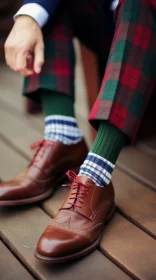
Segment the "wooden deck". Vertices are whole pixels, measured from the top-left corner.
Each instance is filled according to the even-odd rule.
[[[50,218],[54,216],[64,199],[68,191],[67,187],[60,187],[51,198],[41,203],[34,206],[13,208],[0,208],[0,280],[30,280],[34,279],[47,280],[55,279],[64,280],[68,280],[72,279],[77,280],[126,280],[130,279],[149,280],[156,280],[156,195],[155,191],[156,187],[156,127],[155,123],[156,117],[154,110],[150,110],[144,124],[145,130],[140,135],[140,140],[133,146],[124,149],[119,158],[115,172],[114,170],[113,178],[116,194],[116,214],[104,232],[100,247],[92,253],[79,260],[67,264],[47,265],[38,262],[33,255],[38,239],[49,222]],[[0,160],[0,177],[4,180],[12,178],[24,169],[32,156],[29,146],[33,141],[42,139],[43,120],[41,116],[29,116],[24,113],[23,100],[20,95],[21,85],[21,78],[2,65],[0,67]],[[81,116],[77,110],[80,126],[85,128],[85,135],[90,146],[89,129],[85,120],[87,113],[86,102],[81,105]],[[78,87],[78,91],[82,94],[78,94],[77,107],[81,104],[81,99],[84,89]],[[152,124],[155,128],[151,126],[149,120],[152,120]]]

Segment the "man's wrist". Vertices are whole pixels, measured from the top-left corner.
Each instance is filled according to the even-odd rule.
[[[38,24],[31,16],[25,15],[19,15],[18,17],[17,15],[15,22],[15,26],[17,23],[17,25],[22,27],[23,28],[28,27],[34,30],[40,29],[41,30],[40,26]]]
[[[49,16],[47,12],[41,5],[34,3],[29,3],[31,4],[27,4],[21,7],[18,12],[14,15],[14,20],[15,20],[20,16],[28,16],[30,17],[37,22],[41,29],[44,25],[45,25],[48,20]]]

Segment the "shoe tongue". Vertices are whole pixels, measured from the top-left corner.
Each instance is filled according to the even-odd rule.
[[[70,193],[67,199],[63,205],[62,205],[61,209],[70,209],[70,211],[76,212],[83,215],[84,216],[88,218],[90,218],[92,214],[92,210],[90,205],[93,194],[93,193],[95,190],[96,185],[91,179],[86,176],[79,176],[77,177],[81,183],[87,186],[89,190],[89,194],[88,195],[84,195],[84,202],[86,202],[82,204],[79,202],[79,198],[71,200],[71,195]],[[69,200],[71,203],[77,204],[81,207],[80,208],[76,206],[71,206],[69,203],[68,205]],[[76,192],[80,191],[81,193],[80,188],[77,188]],[[83,190],[83,186],[82,188],[81,190]],[[72,190],[69,191],[72,192]],[[69,199],[70,196],[70,200]]]
[[[97,186],[96,185],[93,181],[93,180],[86,176],[84,176],[80,175],[79,177],[78,175],[79,180],[84,184],[92,184],[93,186]]]
[[[30,164],[27,170],[27,175],[31,177],[31,178],[35,178],[35,180],[44,180],[46,176],[48,180],[49,179],[48,174],[49,171],[50,173],[50,167],[51,169],[50,163],[51,163],[54,152],[53,151],[53,147],[51,146],[43,146],[42,144],[41,148],[40,146],[36,152],[36,156],[35,154],[34,158]],[[46,173],[43,171],[46,170]]]
[[[77,176],[77,177],[81,183],[87,186],[91,189],[92,188],[94,188],[95,184],[91,179],[86,176]],[[82,186],[82,187],[78,187],[77,190],[77,192],[82,193],[83,193],[83,187],[84,189],[86,188]],[[75,201],[76,204],[79,200],[78,197]]]
[[[75,208],[76,212],[77,212],[82,215],[89,219],[92,219],[92,217],[98,206],[99,205],[104,201],[104,198],[105,188],[97,186],[92,180],[86,176],[78,176],[79,180],[85,185],[88,187],[88,193],[85,197],[84,195],[84,203],[82,204],[77,201],[78,205],[83,207],[79,208],[77,207]]]
[[[95,184],[91,179],[86,176],[78,176],[79,181],[83,184],[87,186],[88,186],[90,191],[89,190],[90,195],[88,196],[92,196],[92,193],[96,185]],[[80,213],[87,217],[91,214],[90,211],[90,204],[89,201],[87,206],[86,203],[83,205],[82,209],[77,207],[73,206],[72,210]],[[74,203],[78,204],[81,208],[82,204],[79,202],[79,198],[77,198]],[[80,191],[80,188],[77,188],[77,192],[83,193],[83,185]],[[86,198],[84,194],[84,198],[86,201]],[[84,207],[85,205],[85,210],[84,211]]]

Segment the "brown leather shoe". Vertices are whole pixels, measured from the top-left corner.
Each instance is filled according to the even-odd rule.
[[[105,224],[110,220],[114,212],[115,207],[114,204],[114,190],[111,182],[107,187],[99,187],[90,179],[85,176],[77,176],[71,170],[67,174],[73,183],[68,196],[62,207],[56,216],[51,222],[39,240],[35,254],[36,258],[44,262],[49,262],[53,263],[69,261],[80,257],[90,252],[97,247],[100,242]]]
[[[77,171],[84,160],[88,152],[86,145],[84,140],[76,144],[70,145],[65,145],[61,143],[43,140],[32,145],[32,148],[38,148],[33,159],[28,167],[25,172],[9,182],[5,182],[0,184],[0,206],[8,206],[23,205],[33,203],[44,199],[50,196],[54,192],[54,187],[63,181],[65,177],[65,173],[69,168]]]

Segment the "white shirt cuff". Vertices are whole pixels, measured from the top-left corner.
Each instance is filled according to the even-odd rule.
[[[13,18],[15,21],[17,17],[21,15],[27,15],[31,17],[37,22],[41,29],[44,25],[45,25],[48,20],[49,16],[48,12],[40,5],[35,3],[28,3],[30,4],[26,4],[22,6],[14,16]]]
[[[110,7],[111,11],[114,11],[116,8],[119,2],[119,0],[113,0]]]

